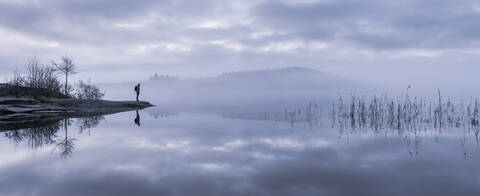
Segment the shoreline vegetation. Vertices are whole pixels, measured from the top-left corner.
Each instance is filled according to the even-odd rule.
[[[35,58],[31,58],[25,62],[25,68],[26,72],[22,73],[15,70],[14,77],[6,83],[0,84],[0,124],[11,123],[23,123],[35,121],[56,116],[66,116],[73,117],[78,116],[99,115],[110,114],[125,111],[141,109],[154,106],[147,101],[110,101],[102,99],[105,93],[100,91],[98,87],[92,84],[90,80],[86,81],[79,80],[76,89],[68,84],[68,76],[76,73],[76,66],[73,62],[73,58],[66,55],[61,58],[60,64],[52,61],[51,65],[46,65],[41,63]],[[65,83],[60,82],[58,75],[60,73],[65,76]]]

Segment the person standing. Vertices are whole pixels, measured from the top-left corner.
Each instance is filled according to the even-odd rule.
[[[136,101],[139,101],[140,88],[140,84],[137,84],[134,89],[136,93]]]

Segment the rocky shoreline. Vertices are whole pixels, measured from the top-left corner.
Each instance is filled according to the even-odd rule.
[[[27,123],[36,123],[37,121],[57,119],[66,118],[64,117],[70,118],[90,116],[111,114],[119,112],[142,109],[153,106],[153,105],[145,101],[117,101],[99,100],[81,99],[67,98],[35,97],[26,97],[2,96],[0,99],[0,131],[2,128],[2,124],[7,126],[3,128],[11,127],[11,124]]]

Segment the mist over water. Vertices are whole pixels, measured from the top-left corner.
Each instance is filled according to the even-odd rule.
[[[406,88],[397,94],[375,94],[375,89],[363,84],[351,82],[335,83],[338,78],[332,76],[329,80],[335,86],[318,89],[313,84],[323,84],[327,81],[304,77],[304,70],[300,69],[305,82],[299,86],[278,78],[272,78],[270,72],[247,73],[253,79],[260,80],[259,85],[245,84],[231,78],[245,79],[245,73],[233,74],[207,79],[195,79],[157,78],[142,82],[142,100],[148,100],[158,106],[144,110],[119,113],[111,115],[60,119],[27,128],[4,130],[0,139],[1,159],[0,194],[9,195],[264,195],[474,195],[479,194],[477,164],[480,160],[479,135],[479,102],[475,99],[455,99],[438,89],[430,96],[419,96],[412,91],[416,87]],[[111,97],[133,99],[133,85],[125,83],[110,88],[118,92],[109,92]]]

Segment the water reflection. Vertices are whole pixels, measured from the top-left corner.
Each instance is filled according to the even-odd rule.
[[[53,121],[42,124],[42,126],[28,128],[16,129],[9,131],[5,131],[4,134],[11,142],[17,145],[24,142],[29,149],[35,149],[44,147],[44,146],[56,143],[57,133],[61,128],[61,124],[60,121]]]
[[[134,123],[139,126],[140,126],[140,116],[138,110],[136,110],[136,118],[134,119]]]
[[[411,98],[408,94],[393,98],[386,96],[374,96],[370,99],[365,97],[357,97],[353,95],[345,100],[341,95],[336,103],[331,104],[331,112],[325,112],[326,105],[311,101],[297,107],[292,107],[278,111],[268,111],[251,108],[247,110],[208,110],[192,111],[199,113],[214,113],[224,118],[273,122],[283,125],[288,125],[291,131],[299,129],[323,130],[329,127],[336,129],[339,139],[345,139],[348,145],[353,137],[375,137],[383,135],[390,135],[395,136],[402,142],[406,149],[405,153],[412,156],[420,154],[423,142],[433,139],[436,144],[441,145],[442,140],[445,136],[458,138],[457,148],[462,150],[462,154],[466,159],[468,154],[465,144],[468,138],[472,137],[476,145],[480,145],[478,136],[480,132],[479,117],[480,102],[473,100],[468,104],[455,104],[449,99],[445,100],[439,93],[438,98],[433,101],[416,97]],[[150,116],[156,117],[160,114],[179,114],[173,110],[162,110],[158,108],[149,109]]]
[[[66,159],[72,155],[74,151],[76,138],[69,136],[69,128],[73,126],[77,128],[80,135],[86,131],[90,136],[90,131],[106,119],[103,115],[63,115],[58,114],[47,118],[31,119],[30,118],[28,123],[19,123],[26,120],[24,119],[15,119],[15,121],[11,123],[6,123],[0,124],[5,137],[7,138],[16,146],[23,144],[30,150],[35,150],[48,147],[54,145],[53,152],[59,152],[62,158]],[[136,116],[133,122],[138,126],[140,126],[141,118],[138,110],[136,110]],[[63,130],[63,135],[59,132]]]
[[[39,121],[36,123],[31,123],[28,125],[23,125],[22,128],[17,128],[10,130],[4,130],[4,136],[8,138],[16,147],[24,143],[29,150],[34,150],[47,147],[51,145],[54,145],[53,151],[59,152],[61,157],[65,159],[71,156],[74,150],[76,138],[69,137],[69,126],[76,125],[80,133],[82,133],[86,130],[96,127],[104,118],[103,116],[87,116],[75,118],[70,118],[64,115],[63,119],[58,119],[46,121]],[[9,124],[10,127],[20,126],[21,125]],[[63,137],[59,134],[63,128]]]
[[[78,127],[79,131],[79,133],[83,133],[86,130],[90,131],[93,128],[97,126],[101,122],[105,120],[104,116],[89,116],[87,117],[77,118],[76,121],[76,126]]]
[[[289,123],[258,120],[228,119],[215,114],[195,113],[180,113],[173,117],[157,119],[139,111],[143,125],[139,128],[133,122],[137,111],[104,117],[106,122],[92,130],[92,135],[87,138],[73,130],[79,119],[71,118],[68,136],[64,136],[64,118],[59,122],[60,130],[54,140],[76,138],[72,157],[64,161],[57,161],[61,158],[55,154],[46,153],[15,160],[15,156],[23,153],[18,151],[7,156],[12,162],[0,165],[0,195],[193,195],[393,195],[478,195],[478,173],[476,169],[480,156],[472,152],[476,147],[472,146],[467,131],[462,149],[457,148],[461,142],[446,130],[439,137],[439,144],[427,138],[423,131],[409,132],[401,136],[384,131],[374,137],[363,137],[376,134],[368,130],[343,131],[351,136],[349,144],[345,144],[343,138],[339,139],[337,127],[314,125],[312,130],[307,122],[302,126],[295,125],[295,132],[291,131]],[[298,119],[305,119],[305,108],[295,114]]]
[[[68,135],[68,128],[71,124],[71,120],[67,118],[64,118],[63,123],[63,127],[65,132],[64,134],[64,138],[58,141],[55,150],[58,150],[60,152],[60,156],[65,159],[70,156],[72,155],[74,147],[75,147],[74,141],[77,139],[73,138],[69,138]]]
[[[154,107],[156,108],[151,108],[147,111],[149,111],[149,115],[157,119],[162,118],[160,119],[176,116],[178,115],[178,113],[177,111],[172,109],[170,110],[161,109],[158,107]]]

